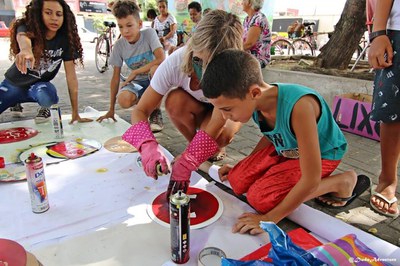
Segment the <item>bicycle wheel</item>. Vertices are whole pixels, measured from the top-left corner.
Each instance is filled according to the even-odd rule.
[[[293,52],[297,55],[304,55],[313,56],[314,54],[314,50],[309,42],[306,41],[302,39],[297,39],[293,41],[293,45],[295,52]]]
[[[290,55],[294,54],[294,49],[292,45],[289,41],[282,39],[280,39],[275,41],[271,44],[272,52],[271,54],[278,55]]]
[[[110,53],[110,49],[109,40],[103,35],[101,35],[98,39],[96,46],[95,52],[96,52],[95,58],[95,62],[97,70],[101,73],[104,73],[108,68],[108,60]]]

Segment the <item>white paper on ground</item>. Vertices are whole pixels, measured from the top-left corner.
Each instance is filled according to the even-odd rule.
[[[0,216],[0,237],[15,240],[31,252],[45,265],[162,265],[170,260],[170,230],[153,222],[146,212],[147,206],[155,196],[166,190],[170,176],[162,176],[156,181],[146,176],[136,163],[137,153],[124,154],[109,152],[103,148],[98,152],[78,159],[61,162],[45,168],[46,179],[50,208],[47,212],[40,214],[32,214],[28,190],[26,182],[4,184],[0,184],[0,194],[2,198],[0,205],[0,213],[5,214]],[[222,200],[224,207],[223,215],[214,223],[202,229],[191,230],[191,245],[189,265],[197,265],[197,254],[205,247],[214,246],[224,250],[228,257],[237,259],[253,251],[268,242],[267,235],[251,236],[231,233],[231,228],[240,214],[251,209],[248,205],[210,184],[197,173],[192,173],[191,186],[202,188],[215,194]],[[90,137],[103,142],[112,137],[122,135],[130,125],[119,118],[119,122],[111,124],[100,124],[96,122],[65,126],[65,136]],[[34,143],[49,141],[44,135],[51,136],[51,124],[35,125],[32,120],[1,124],[0,128],[22,126],[40,127],[43,134],[24,143],[18,142],[6,147],[8,151]],[[167,156],[172,159],[171,154],[164,149]]]
[[[398,262],[400,262],[400,249],[396,246],[361,230],[353,226],[310,207],[304,204],[303,204],[293,212],[288,218],[316,234],[321,236],[329,241],[333,241],[348,234],[355,234],[360,240],[374,251],[382,259],[394,259]]]
[[[88,230],[79,234],[61,238],[51,243],[43,243],[34,247],[31,251],[46,265],[105,265],[109,266],[118,265],[162,265],[168,261],[167,265],[174,265],[169,262],[170,256],[170,230],[152,221],[146,214],[146,204],[139,204],[128,208],[129,218],[122,222],[105,224],[97,230]],[[190,230],[190,260],[186,265],[197,265],[197,256],[203,248],[211,246],[220,248],[231,258],[240,258],[268,242],[267,234],[256,236],[231,234],[231,228],[239,215],[244,211],[250,211],[249,207],[235,198],[223,192],[214,186],[208,187],[207,182],[196,174],[191,177],[195,182],[193,186],[207,189],[218,195],[226,205],[224,215],[216,222],[202,229]]]
[[[400,263],[400,249],[392,244],[363,231],[353,226],[342,221],[310,207],[302,203],[293,213],[288,216],[288,219],[311,231],[318,239],[324,239],[328,241],[333,241],[348,234],[356,234],[358,239],[359,239],[374,251],[381,259],[394,259]],[[213,165],[208,171],[209,175],[215,180],[219,180],[218,175],[219,166]]]

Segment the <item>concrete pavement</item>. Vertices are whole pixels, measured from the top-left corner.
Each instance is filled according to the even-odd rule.
[[[399,245],[400,233],[400,219],[394,220],[377,214],[369,208],[370,191],[368,191],[354,201],[347,207],[339,210],[323,208],[311,201],[307,204],[328,214],[346,221],[363,230],[368,231],[372,228],[377,229],[377,236],[395,245]],[[78,68],[77,72],[79,84],[79,109],[81,113],[87,105],[99,110],[104,111],[108,109],[109,103],[109,83],[112,73],[111,69],[102,74],[97,72],[94,62],[94,50],[95,44],[84,43],[85,63],[85,68]],[[379,142],[351,134],[344,133],[349,143],[349,150],[339,167],[338,171],[353,169],[359,174],[365,174],[370,177],[373,183],[377,183],[377,179],[380,169],[380,149]],[[234,163],[243,158],[250,153],[258,141],[261,135],[258,129],[252,122],[248,122],[239,132],[232,143],[227,148],[227,156],[221,163]],[[178,155],[185,149],[187,142],[184,138],[175,128],[168,119],[163,108],[165,127],[163,131],[156,134],[158,141],[174,155]],[[53,81],[59,91],[60,105],[64,114],[71,112],[70,104],[63,67]],[[0,72],[2,76],[11,63],[8,59],[8,49],[9,45],[7,41],[0,40],[0,48],[3,52],[0,56]],[[24,103],[24,117],[19,119],[31,119],[35,116],[38,105],[34,103]],[[117,106],[117,114],[126,121],[130,121],[130,110],[124,110]],[[7,109],[0,117],[0,123],[16,120]],[[273,78],[277,82],[285,82],[289,81],[277,70],[270,70],[275,73]],[[293,223],[286,219],[279,224],[284,230],[296,227]],[[329,78],[331,83],[336,82],[334,78]],[[339,78],[340,82],[344,82]]]

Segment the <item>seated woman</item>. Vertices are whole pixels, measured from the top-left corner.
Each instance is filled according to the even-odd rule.
[[[255,56],[258,60],[260,64],[261,68],[265,68],[265,66],[269,64],[270,60],[271,37],[271,33],[268,21],[266,17],[260,10],[263,6],[264,0],[243,0],[242,3],[243,11],[246,12],[247,16],[244,20],[243,25],[244,29],[243,42],[244,50],[249,52]]]

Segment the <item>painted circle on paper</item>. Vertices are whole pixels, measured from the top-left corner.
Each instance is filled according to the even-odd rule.
[[[16,128],[12,128],[1,130],[0,131],[0,144],[4,144],[22,141],[29,139],[37,135],[38,131],[35,129],[27,127],[14,127]]]
[[[218,218],[222,215],[223,209],[223,204],[221,200],[214,194],[208,191],[199,188],[189,187],[187,194],[190,195],[196,195],[196,198],[190,198],[190,210],[191,214],[190,223],[192,229],[197,229],[202,228],[211,224],[218,220]],[[154,198],[150,206],[148,206],[147,211],[150,217],[156,222],[164,226],[169,227],[169,203],[166,199],[166,192],[163,192]]]
[[[79,158],[97,152],[102,147],[101,143],[95,140],[89,139],[76,138],[71,140],[59,141],[45,143],[29,148],[22,152],[19,156],[20,161],[23,162],[27,159],[32,152],[43,159],[46,164],[49,163],[59,162],[64,160],[73,159]]]
[[[0,239],[0,261],[5,263],[0,265],[9,265],[22,266],[26,265],[27,261],[27,255],[25,250],[22,245],[12,240],[6,239]]]

